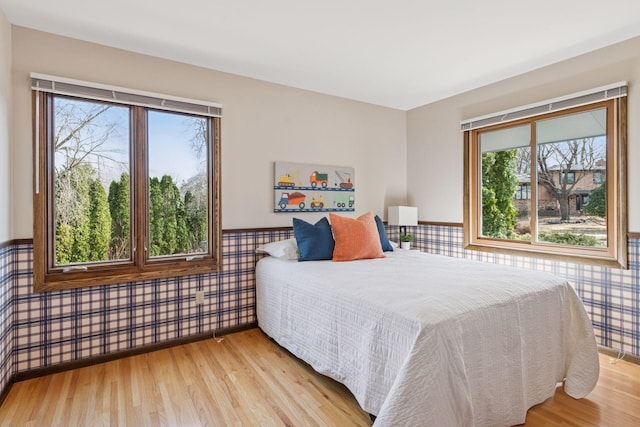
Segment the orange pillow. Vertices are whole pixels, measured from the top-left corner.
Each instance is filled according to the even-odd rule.
[[[329,214],[335,240],[335,244],[332,261],[346,261],[362,259],[381,258],[385,257],[381,246],[379,234],[373,213],[369,212],[355,219],[345,217],[331,213]]]

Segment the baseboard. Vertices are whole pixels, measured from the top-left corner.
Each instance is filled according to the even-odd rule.
[[[598,351],[603,354],[605,354],[613,358],[619,358],[623,356],[621,359],[625,361],[640,365],[640,357],[630,354],[621,352],[621,351],[606,347],[598,346]]]
[[[15,378],[15,374],[10,377],[8,382],[5,386],[0,393],[0,407],[8,395],[13,385],[16,381]]]
[[[66,371],[94,365],[128,357],[147,353],[203,340],[213,338],[213,331],[208,332],[148,345],[126,350],[69,362],[62,363],[52,366],[36,369],[15,374],[11,377],[9,382],[0,393],[0,405],[4,402],[13,384],[21,381]],[[217,337],[256,328],[258,322],[254,322],[243,325],[215,330],[215,336]]]

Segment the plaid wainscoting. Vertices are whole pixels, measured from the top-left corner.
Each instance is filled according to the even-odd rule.
[[[223,271],[216,273],[41,293],[33,293],[32,259],[33,247],[28,243],[8,246],[0,250],[0,381],[0,391],[6,388],[14,375],[54,365],[112,353],[227,328],[239,327],[255,322],[255,264],[261,255],[255,254],[255,248],[261,244],[290,237],[291,230],[224,232],[223,237]],[[195,291],[204,291],[204,305],[195,305]]]
[[[570,282],[583,302],[592,321],[597,339],[599,345],[628,353],[640,357],[640,238],[628,238],[629,255],[629,269],[625,270],[598,266],[494,253],[464,250],[463,245],[463,228],[459,226],[421,225],[414,228],[416,236],[415,246],[426,252],[456,257],[460,257],[530,269],[547,271],[565,278]]]
[[[13,254],[14,250],[12,246],[2,246],[0,249],[0,394],[10,384],[14,366],[12,357],[13,347],[13,306],[12,302],[13,286]]]
[[[255,264],[261,255],[255,255],[255,248],[262,244],[291,237],[291,229],[228,231],[223,234],[223,271],[218,273],[33,294],[32,271],[33,252],[31,243],[18,243],[0,248],[0,391],[5,390],[15,375],[37,369],[135,348],[222,329],[255,323]],[[425,252],[548,271],[567,278],[573,285],[585,305],[594,325],[599,344],[640,356],[640,239],[629,239],[630,270],[625,270],[507,255],[463,250],[463,228],[453,225],[420,225],[408,231],[417,235],[413,245]],[[205,304],[196,306],[194,295],[197,290],[205,292]],[[397,238],[397,232],[389,229],[391,239]]]

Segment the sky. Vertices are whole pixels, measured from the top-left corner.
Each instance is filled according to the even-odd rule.
[[[174,182],[179,184],[197,174],[204,166],[191,147],[191,139],[194,134],[195,125],[193,121],[205,119],[194,119],[190,117],[178,114],[156,111],[150,111],[149,116],[149,176],[160,178],[167,173],[174,178]]]
[[[148,115],[149,145],[149,176],[161,178],[165,174],[171,175],[178,186],[184,181],[197,174],[205,165],[191,147],[191,139],[196,129],[194,122],[203,119],[170,112],[151,110]],[[113,106],[94,120],[95,126],[88,126],[76,141],[81,144],[91,145],[86,141],[94,141],[102,136],[109,125],[115,125],[108,138],[102,146],[103,159],[98,166],[96,156],[91,160],[99,171],[107,192],[111,180],[118,180],[121,173],[129,170],[129,115],[128,108],[120,106]],[[80,118],[86,115],[87,102],[71,100],[58,97],[55,106],[72,112],[68,114],[57,114],[56,119],[57,129],[66,119],[77,122]],[[55,156],[56,168],[65,162],[64,152],[57,152]],[[71,124],[68,128],[75,129],[77,125]],[[103,160],[108,157],[114,161]],[[70,142],[67,147],[74,146]]]

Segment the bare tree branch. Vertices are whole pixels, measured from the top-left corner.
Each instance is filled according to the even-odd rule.
[[[543,144],[538,145],[538,150],[536,156],[538,182],[543,185],[546,190],[555,197],[560,205],[561,219],[569,219],[568,204],[569,198],[580,181],[597,166],[597,162],[604,158],[605,153],[596,146],[594,138],[584,138],[563,142]],[[574,173],[573,182],[568,179],[570,173]],[[557,183],[555,177],[559,178]]]
[[[105,148],[110,139],[118,134],[120,123],[113,121],[98,120],[106,114],[113,106],[104,104],[85,102],[65,102],[56,104],[56,132],[54,138],[54,151],[63,155],[65,159],[64,163],[56,165],[61,171],[73,169],[83,162],[88,161],[96,166],[109,162],[114,162],[121,165],[126,162],[116,160],[116,150]]]
[[[123,155],[109,143],[113,138],[118,137],[118,132],[121,125],[118,120],[107,114],[114,106],[94,102],[66,100],[58,98],[55,105],[55,119],[54,150],[56,154],[55,171],[55,215],[57,221],[69,224],[80,219],[86,201],[82,197],[83,192],[78,190],[89,180],[101,175],[100,168],[111,168],[115,166],[119,169],[127,162],[119,160]]]

